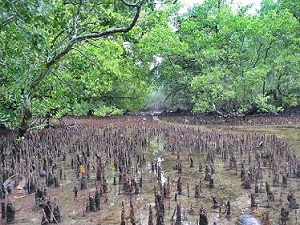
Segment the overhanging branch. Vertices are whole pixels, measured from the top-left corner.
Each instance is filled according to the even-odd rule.
[[[41,73],[32,83],[30,86],[30,90],[32,91],[46,76],[51,70],[54,65],[63,57],[70,52],[75,44],[81,42],[91,39],[97,39],[114,34],[119,33],[126,33],[130,31],[136,24],[141,12],[142,6],[146,1],[147,0],[143,0],[139,2],[134,4],[128,3],[123,0],[121,0],[126,6],[136,8],[136,12],[134,18],[133,18],[131,23],[126,27],[115,28],[111,28],[101,32],[90,34],[79,36],[73,36],[69,43],[60,53],[56,55],[48,62],[47,61],[46,67]],[[76,25],[78,17],[75,15],[73,22],[73,35],[76,30]],[[79,5],[77,12],[77,15],[79,16],[81,6]]]
[[[125,2],[127,1],[121,0],[123,4],[124,4],[129,7],[135,7],[138,6],[136,5],[140,3],[129,3]]]
[[[131,23],[128,27],[114,28],[112,28],[102,32],[85,35],[79,36],[73,39],[72,39],[75,43],[90,39],[98,39],[104,36],[106,36],[117,33],[126,33],[128,32],[135,26],[138,19],[139,18],[142,6],[142,4],[147,0],[144,0],[140,2],[135,4],[131,4],[127,3],[122,0],[121,1],[127,6],[136,8],[136,13]]]

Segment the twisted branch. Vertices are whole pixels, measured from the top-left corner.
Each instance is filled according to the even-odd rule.
[[[91,39],[98,39],[102,37],[107,36],[118,33],[126,33],[130,31],[136,24],[141,12],[142,6],[146,1],[147,0],[143,0],[137,3],[128,3],[123,0],[121,0],[126,6],[136,8],[136,12],[134,17],[130,24],[126,27],[115,28],[111,28],[101,32],[79,36],[77,36],[77,30],[76,26],[78,18],[79,18],[80,12],[83,2],[84,1],[80,0],[80,4],[79,4],[77,12],[73,20],[73,37],[70,41],[68,45],[58,54],[53,57],[46,65],[46,67],[41,73],[32,83],[30,86],[30,90],[34,90],[34,89],[46,76],[52,69],[53,66],[63,57],[69,52],[70,52],[73,46],[77,43],[85,41]]]

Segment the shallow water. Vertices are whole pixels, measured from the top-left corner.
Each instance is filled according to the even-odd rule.
[[[250,195],[254,190],[254,182],[251,189],[242,189],[240,175],[241,163],[244,159],[246,171],[255,164],[254,153],[271,151],[273,142],[273,134],[281,141],[287,142],[289,150],[299,157],[300,153],[300,146],[299,125],[277,126],[273,125],[261,126],[203,126],[161,123],[156,121],[149,130],[144,124],[140,124],[147,133],[146,137],[149,142],[149,146],[137,149],[140,155],[145,154],[147,165],[138,166],[136,155],[132,155],[132,164],[128,175],[136,179],[142,178],[143,184],[139,194],[123,193],[122,184],[113,185],[114,176],[118,174],[113,165],[113,160],[106,160],[106,177],[108,184],[108,192],[101,197],[101,210],[97,212],[85,212],[85,207],[89,194],[95,194],[95,171],[91,171],[91,177],[87,190],[79,190],[77,199],[74,199],[72,190],[74,185],[79,186],[79,182],[70,166],[71,156],[67,155],[67,163],[59,162],[58,167],[63,168],[67,175],[67,181],[62,180],[59,188],[47,188],[53,204],[59,205],[63,216],[61,224],[120,224],[121,214],[121,202],[124,201],[126,224],[131,224],[129,216],[130,210],[130,198],[133,204],[137,224],[148,224],[149,206],[152,205],[154,225],[156,223],[156,214],[154,192],[154,186],[158,192],[162,184],[166,183],[169,176],[171,187],[170,197],[164,199],[165,213],[164,218],[165,224],[175,224],[176,215],[174,211],[178,203],[181,207],[182,217],[182,225],[196,224],[199,219],[199,208],[204,207],[207,213],[209,224],[213,223],[225,225],[234,224],[241,213],[251,214],[260,221],[264,214],[268,211],[271,224],[278,224],[280,208],[289,206],[286,197],[290,190],[294,191],[296,199],[300,202],[300,180],[290,177],[288,179],[288,188],[272,186],[272,171],[267,167],[262,168],[263,179],[259,179],[259,192],[256,198],[257,207],[250,207]],[[35,207],[33,195],[28,195],[24,198],[14,198],[26,192],[22,191],[14,191],[12,200],[16,209],[16,218],[17,224],[41,224],[42,209]],[[214,188],[208,188],[208,181],[204,181],[205,169],[207,155],[210,151],[214,152]],[[125,133],[113,128],[112,127],[110,140],[116,140],[121,132],[123,137],[128,138],[128,142],[136,138],[138,126],[129,124]],[[220,155],[215,153],[217,143],[232,152],[237,160],[237,168],[229,168],[229,158],[225,162]],[[108,137],[109,131],[105,125],[101,130],[93,130],[101,136],[91,135],[94,142],[93,151],[103,151],[104,147],[103,131]],[[268,181],[275,196],[275,202],[268,203],[265,190],[265,181]],[[297,210],[290,210],[290,219],[286,224],[296,224],[299,216]],[[161,180],[157,180],[157,170],[151,171],[151,161],[157,162],[157,166],[161,166]],[[225,218],[225,204],[227,200],[231,200],[231,214],[230,218]],[[201,198],[194,198],[194,186],[201,181]],[[212,196],[217,196],[222,209],[213,209]],[[183,190],[180,196],[177,191],[177,181],[181,177]],[[180,173],[175,169],[178,155],[182,164],[182,172]],[[262,135],[265,143],[263,149],[253,150],[261,141]],[[285,168],[278,161],[278,172],[282,172]],[[84,138],[73,137],[73,141],[84,142]],[[204,170],[199,172],[199,160],[202,164]],[[243,146],[244,153],[240,154],[238,149]],[[190,157],[194,162],[194,167],[190,167]],[[123,140],[122,144],[126,145],[127,140]],[[108,158],[102,153],[103,160]],[[249,155],[253,161],[248,161]],[[78,131],[73,134],[78,136]],[[200,143],[200,149],[196,146]],[[115,127],[111,122],[110,126]],[[197,129],[201,131],[195,133]]]

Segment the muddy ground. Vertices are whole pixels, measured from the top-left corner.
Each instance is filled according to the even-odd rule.
[[[58,173],[62,170],[63,176],[58,187],[47,187],[45,178],[38,176],[38,172],[41,166],[35,154],[15,168],[14,173],[29,176],[28,167],[33,160],[38,168],[30,175],[36,178],[37,187],[47,188],[47,197],[51,202],[52,207],[59,206],[62,216],[60,225],[74,224],[88,225],[93,224],[121,224],[121,218],[122,200],[125,207],[125,223],[130,225],[130,198],[133,205],[136,224],[148,224],[149,206],[152,205],[154,225],[156,223],[156,215],[154,189],[159,192],[161,186],[169,179],[171,187],[170,197],[164,198],[165,213],[164,218],[164,224],[175,224],[176,218],[175,208],[178,203],[181,208],[181,224],[197,224],[199,220],[199,209],[203,206],[207,213],[209,224],[235,224],[240,214],[251,214],[260,221],[269,212],[269,224],[279,224],[281,207],[289,209],[289,219],[286,224],[299,224],[299,210],[291,208],[286,196],[292,192],[300,203],[300,179],[295,176],[298,171],[297,165],[300,157],[300,121],[299,117],[254,118],[248,121],[234,122],[229,122],[217,120],[213,123],[202,118],[198,119],[182,117],[162,118],[158,120],[151,117],[130,117],[124,117],[100,119],[90,118],[65,120],[66,124],[60,124],[54,129],[30,133],[20,145],[21,149],[35,149],[36,154],[40,149],[49,162],[49,157],[53,157],[57,167],[54,173]],[[28,194],[26,188],[19,190],[14,190],[9,198],[16,210],[15,224],[41,224],[43,213],[43,208],[36,205],[35,194]],[[97,187],[102,186],[96,180],[97,162],[99,155],[104,166],[108,190],[102,194],[100,210],[96,212],[86,210],[89,195],[94,196]],[[142,186],[137,194],[123,191],[123,182],[119,183],[119,171],[115,165],[114,152],[126,153],[125,164],[127,176],[137,181],[142,180]],[[255,200],[256,206],[252,208],[250,196],[254,191],[255,181],[251,181],[251,189],[242,188],[241,169],[243,160],[246,172],[252,168],[257,168],[257,161],[261,163],[261,177],[257,178],[258,190]],[[77,169],[72,166],[72,161],[78,154],[81,158],[88,147],[90,154],[87,160],[91,163],[90,171],[85,165],[85,173],[89,173],[88,188],[80,191],[80,178],[77,173]],[[209,187],[209,181],[205,180],[205,165],[213,165],[215,171],[213,175],[214,187]],[[274,195],[274,201],[268,201],[266,190],[266,182],[268,182]],[[270,153],[274,155],[273,162],[268,158],[255,159],[255,155],[265,155]],[[226,216],[225,204],[229,199],[231,203],[231,213],[229,217]],[[195,185],[201,183],[201,190],[200,197],[195,197]],[[212,196],[216,196],[220,206],[214,210]],[[180,176],[182,183],[182,194],[178,194],[177,185]],[[157,166],[153,171],[153,163],[161,168],[161,178],[158,179]],[[287,187],[282,186],[282,175],[287,175]],[[276,173],[279,178],[279,185],[273,186],[273,180]],[[5,151],[10,152],[15,146],[11,143],[6,145]],[[74,198],[73,186],[79,187],[78,197]],[[237,165],[231,165],[229,156],[235,156]],[[1,140],[12,143],[14,135],[3,140],[4,135]],[[178,157],[181,163],[182,172],[177,170]],[[138,159],[145,156],[145,163],[141,164]],[[62,153],[66,153],[65,162],[61,158]],[[9,162],[13,157],[7,153]],[[1,224],[5,224],[5,219],[0,220]],[[284,152],[275,152],[280,148]],[[228,154],[228,158],[224,159],[224,154]],[[114,185],[114,176],[118,183]],[[201,162],[202,170],[198,167]],[[193,168],[190,160],[193,159]],[[58,151],[61,155],[57,156]]]

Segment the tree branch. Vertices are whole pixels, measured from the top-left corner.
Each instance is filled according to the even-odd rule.
[[[73,33],[73,38],[76,38],[77,36],[77,21],[80,15],[81,8],[83,4],[83,2],[84,1],[80,0],[77,11],[74,17],[73,22],[73,29],[71,33]]]
[[[126,27],[115,28],[111,28],[107,30],[93,34],[89,34],[75,37],[73,36],[68,45],[58,54],[54,56],[53,57],[48,63],[47,61],[46,67],[41,73],[32,83],[30,86],[30,90],[33,90],[46,76],[52,69],[53,66],[63,57],[68,53],[70,52],[73,46],[77,43],[82,42],[89,39],[97,39],[114,34],[119,33],[126,33],[130,31],[136,24],[141,12],[142,5],[147,1],[143,0],[138,3],[134,4],[132,4],[128,3],[123,0],[120,0],[127,6],[136,8],[136,12],[134,17],[131,23]],[[73,30],[74,28],[74,24],[76,24],[76,16],[74,17],[75,21],[73,21]],[[78,13],[80,7],[78,7]]]
[[[87,43],[91,45],[96,48],[101,48],[101,46],[96,45],[96,44],[91,42],[90,40],[86,40],[86,44]]]
[[[260,41],[260,44],[256,52],[257,53],[257,57],[252,67],[253,68],[255,68],[257,63],[258,63],[260,56],[260,52],[263,45]]]
[[[53,47],[56,41],[64,32],[63,29],[62,31],[58,33],[58,36],[57,34],[51,42],[52,46]]]
[[[8,17],[3,23],[2,21],[0,28],[4,27],[5,26],[14,20],[14,16],[12,16]]]
[[[98,67],[99,67],[99,65],[85,54],[79,49],[74,47],[73,49],[77,51],[84,57],[94,65]]]
[[[121,0],[123,4],[124,4],[129,7],[135,7],[139,4],[137,3],[128,3],[123,0]]]
[[[135,26],[138,19],[139,18],[142,6],[142,4],[147,0],[144,0],[137,4],[130,4],[125,2],[124,4],[128,5],[130,7],[135,7],[136,9],[136,13],[131,23],[128,27],[114,28],[109,29],[105,31],[92,34],[85,35],[79,36],[73,39],[72,39],[75,43],[90,39],[98,39],[104,36],[106,36],[117,33],[126,33],[128,32]],[[120,1],[124,2],[123,0]]]
[[[273,42],[273,41],[272,39],[269,45],[266,49],[266,50],[264,59],[265,63],[268,56],[268,53],[272,46]]]

